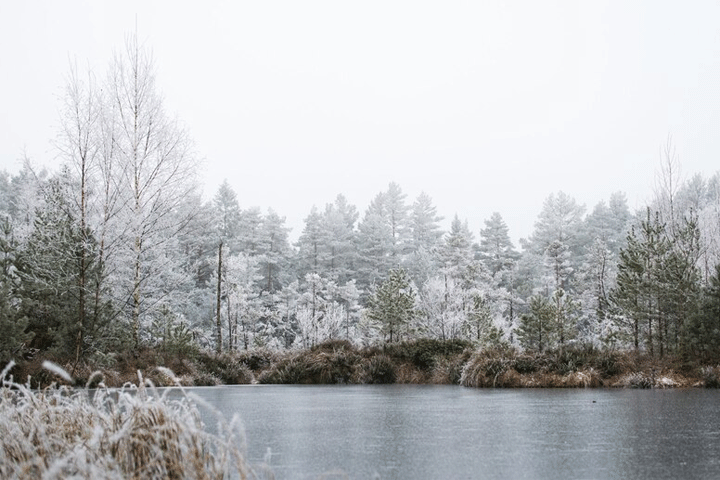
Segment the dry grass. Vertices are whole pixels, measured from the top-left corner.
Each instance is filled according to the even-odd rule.
[[[512,367],[514,355],[508,355],[507,352],[502,352],[491,350],[481,350],[474,353],[463,368],[460,380],[460,384],[467,387],[474,387],[478,388],[491,387],[511,387],[520,386],[520,379],[519,375]]]
[[[597,388],[605,385],[610,373],[623,372],[629,368],[629,361],[624,354],[596,352],[591,350],[561,350],[542,353],[532,352],[519,352],[513,349],[491,349],[474,352],[463,368],[460,382],[462,386],[508,388],[518,387],[531,388]]]
[[[610,385],[617,388],[635,388],[639,389],[658,388],[679,388],[688,387],[707,386],[707,384],[692,378],[686,377],[671,370],[663,370],[656,371],[649,370],[628,373],[614,378]]]
[[[561,381],[563,387],[576,388],[596,388],[602,386],[602,381],[597,372],[594,369],[590,368],[585,370],[577,371],[566,374]]]
[[[702,385],[708,388],[720,388],[720,366],[706,366],[701,369]]]
[[[401,384],[430,384],[429,373],[408,362],[401,362],[396,369],[396,383]]]
[[[8,368],[1,375],[0,402],[0,478],[33,478],[53,479],[72,478],[101,479],[208,479],[273,477],[263,466],[253,468],[246,462],[243,450],[244,438],[236,420],[228,424],[218,422],[218,435],[209,434],[203,427],[197,408],[188,395],[181,395],[179,399],[169,399],[168,390],[160,392],[149,382],[139,378],[139,387],[128,385],[118,390],[110,390],[102,385],[96,390],[52,386],[42,391],[35,391],[7,377]],[[68,380],[63,369],[49,364],[50,373]],[[163,374],[169,378],[175,378],[171,371],[165,370]]]

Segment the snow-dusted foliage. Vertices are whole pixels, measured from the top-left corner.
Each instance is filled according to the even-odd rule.
[[[355,337],[358,312],[357,300],[359,295],[353,281],[343,286],[338,286],[334,281],[325,279],[314,273],[308,273],[300,284],[299,296],[296,303],[295,313],[298,329],[298,335],[295,340],[295,347],[309,348],[324,341],[342,338],[350,339]]]
[[[464,218],[453,217],[446,231],[431,198],[423,192],[411,203],[398,183],[391,182],[361,212],[341,194],[325,205],[311,208],[297,237],[271,207],[241,206],[228,178],[209,202],[198,193],[196,157],[188,133],[165,111],[150,53],[131,36],[125,48],[114,56],[105,75],[70,73],[60,108],[60,126],[56,146],[62,163],[57,172],[36,171],[27,158],[16,176],[0,171],[0,217],[3,272],[0,323],[9,334],[0,347],[4,356],[18,356],[37,349],[80,359],[100,352],[184,342],[189,337],[197,346],[225,351],[255,348],[307,348],[324,341],[342,338],[361,344],[424,336],[445,339],[465,338],[484,346],[503,341],[533,349],[577,343],[687,355],[708,351],[698,340],[709,318],[703,311],[720,256],[720,174],[683,180],[671,140],[665,147],[653,197],[647,208],[633,216],[623,193],[616,192],[589,211],[566,192],[551,193],[540,207],[534,230],[516,250],[501,214],[495,211],[475,233]]]

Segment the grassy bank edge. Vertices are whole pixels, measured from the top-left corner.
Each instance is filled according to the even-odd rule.
[[[60,365],[71,374],[77,386],[102,382],[109,387],[120,387],[136,380],[138,372],[158,386],[171,385],[176,381],[185,386],[202,386],[230,384],[442,384],[484,388],[586,388],[590,387],[645,388],[720,387],[720,366],[702,364],[669,357],[659,359],[632,352],[600,350],[592,347],[574,347],[541,352],[525,352],[512,348],[478,349],[468,341],[420,339],[372,347],[357,347],[344,340],[327,341],[308,350],[279,352],[260,349],[219,354],[203,351],[179,352],[145,349],[138,352],[127,352],[113,357],[102,366],[84,362],[74,365],[55,358],[38,358],[19,363],[10,372],[19,383],[29,381],[33,387],[42,387],[63,379],[42,368],[42,361],[50,360]]]

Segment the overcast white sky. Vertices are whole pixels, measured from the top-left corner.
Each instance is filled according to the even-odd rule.
[[[466,218],[477,237],[485,219],[498,210],[509,225],[513,240],[529,235],[546,196],[561,189],[589,208],[615,191],[626,191],[631,208],[642,206],[651,194],[662,146],[671,133],[686,177],[698,171],[708,176],[720,169],[720,2],[714,1],[470,1],[466,2],[372,1],[193,2],[175,1],[0,1],[0,167],[15,173],[23,150],[38,165],[58,164],[51,142],[57,128],[59,101],[71,58],[101,74],[137,23],[140,40],[153,51],[157,68],[157,85],[165,97],[166,107],[186,124],[204,163],[203,182],[209,199],[225,177],[236,190],[242,207],[271,207],[286,218],[295,238],[313,204],[322,207],[343,192],[362,214],[371,199],[395,180],[408,195],[409,204],[424,189],[444,216]]]

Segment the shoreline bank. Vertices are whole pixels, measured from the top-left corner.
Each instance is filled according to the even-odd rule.
[[[597,350],[591,347],[575,347],[542,352],[522,352],[512,348],[478,349],[468,342],[456,340],[445,341],[424,339],[380,346],[359,348],[343,340],[326,342],[307,350],[279,352],[260,349],[219,354],[201,351],[193,352],[166,352],[147,349],[118,355],[105,365],[93,365],[88,362],[70,363],[47,357],[69,372],[76,386],[92,386],[101,383],[109,387],[119,387],[137,381],[138,373],[158,386],[170,386],[179,381],[182,386],[200,386],[254,384],[437,384],[486,388],[720,388],[720,366],[709,363],[690,362],[675,358],[654,358],[634,352]],[[17,364],[10,372],[18,383],[29,382],[35,389],[64,381],[42,368],[43,357]],[[175,378],[167,374],[167,369],[174,373]]]

